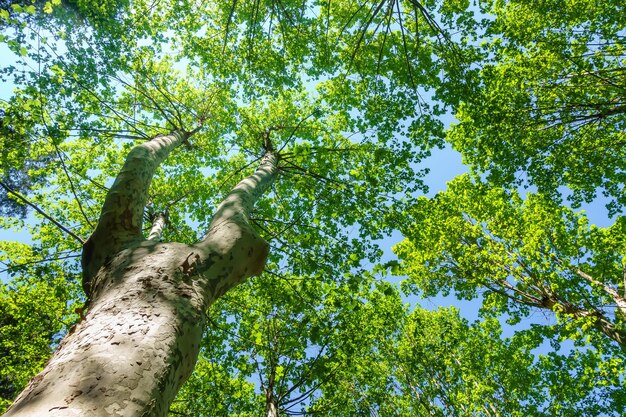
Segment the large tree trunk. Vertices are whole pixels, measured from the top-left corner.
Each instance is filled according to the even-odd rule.
[[[204,239],[196,244],[165,243],[144,239],[140,233],[141,219],[151,178],[159,163],[182,141],[190,136],[184,132],[175,132],[168,136],[158,137],[133,149],[106,199],[98,225],[83,249],[84,284],[89,300],[89,308],[84,318],[63,341],[42,372],[33,379],[8,410],[6,416],[164,416],[180,387],[193,370],[199,350],[206,310],[217,298],[249,276],[262,272],[269,246],[248,223],[247,216],[253,204],[273,180],[276,172],[277,159],[270,148],[256,172],[238,184],[218,208]]]

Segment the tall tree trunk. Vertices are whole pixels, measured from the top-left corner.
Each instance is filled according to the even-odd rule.
[[[266,416],[269,417],[279,417],[279,412],[278,403],[271,390],[270,389],[266,389]]]
[[[32,379],[4,416],[164,416],[180,387],[193,370],[197,358],[207,308],[220,296],[247,277],[259,274],[263,269],[269,246],[248,223],[248,212],[276,176],[277,156],[269,149],[255,173],[238,184],[219,206],[204,239],[193,245],[177,243],[161,243],[143,238],[141,234],[141,220],[152,175],[162,160],[179,144],[191,135],[185,132],[175,132],[171,135],[158,137],[133,149],[106,198],[98,225],[83,249],[84,284],[89,300],[88,313],[65,338],[42,372]]]
[[[279,417],[279,407],[278,400],[274,394],[276,378],[276,368],[275,363],[272,363],[271,369],[267,384],[265,388],[266,402],[266,417]]]

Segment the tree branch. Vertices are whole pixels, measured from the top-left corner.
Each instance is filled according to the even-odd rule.
[[[189,137],[189,133],[179,130],[163,136],[156,136],[151,140],[135,147],[130,151],[122,168],[106,196],[96,228],[84,245],[82,261],[83,271],[83,286],[87,294],[91,293],[89,282],[108,257],[118,252],[133,242],[144,240],[141,230],[143,214],[148,197],[148,190],[153,176],[159,165],[169,154],[173,150]]]
[[[575,273],[592,284],[597,286],[603,289],[606,293],[610,295],[615,302],[622,313],[622,314],[626,314],[626,300],[619,294],[617,290],[597,280],[588,274],[581,270],[577,268],[571,268]]]
[[[158,242],[161,239],[162,233],[166,226],[168,221],[167,218],[168,217],[166,212],[161,212],[155,214],[152,220],[153,222],[149,235],[147,238],[147,240]]]
[[[6,184],[0,180],[0,185],[10,194],[14,196],[24,203],[32,208],[53,224],[66,233],[82,244],[84,244],[84,240],[69,229],[54,219],[46,213],[36,205],[14,190]]]

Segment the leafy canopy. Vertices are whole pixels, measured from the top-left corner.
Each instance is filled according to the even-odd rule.
[[[80,241],[91,233],[106,192],[131,146],[176,128],[201,128],[186,147],[175,151],[154,178],[145,225],[158,212],[169,213],[164,239],[190,243],[202,236],[219,201],[239,179],[253,171],[268,135],[281,155],[279,180],[254,208],[253,223],[272,246],[265,275],[235,288],[211,309],[199,366],[173,406],[172,413],[232,415],[261,414],[268,398],[274,398],[285,414],[476,415],[620,415],[623,411],[622,295],[624,218],[605,230],[590,225],[585,216],[561,205],[563,187],[569,188],[574,205],[606,194],[613,214],[624,205],[623,8],[617,1],[487,1],[483,2],[395,0],[368,2],[306,2],[263,0],[249,2],[49,1],[0,2],[0,40],[15,58],[0,69],[0,77],[16,88],[0,102],[0,210],[3,228],[30,232],[32,242],[2,242],[1,258],[11,282],[0,290],[2,331],[7,333],[7,373],[0,375],[3,398],[11,398],[38,369],[56,340],[77,318]],[[459,177],[434,199],[416,198],[425,191],[420,161],[447,141],[461,152],[474,177]],[[407,275],[402,287],[406,294],[431,295],[444,292],[483,300],[483,322],[469,323],[454,310],[409,310],[385,272]],[[505,340],[497,318],[505,316],[512,325],[526,320],[538,308],[555,314],[558,322],[529,326]],[[402,261],[380,265],[382,240],[399,228],[407,239],[395,248]],[[525,198],[512,189],[523,184],[539,191]],[[555,348],[539,357],[534,351],[547,339]],[[455,113],[457,124],[445,131],[443,115]],[[568,338],[576,341],[570,351],[558,348]],[[25,222],[19,220],[34,206],[40,210]],[[73,232],[75,238],[50,222],[51,218]]]

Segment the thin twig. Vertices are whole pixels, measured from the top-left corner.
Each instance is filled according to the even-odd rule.
[[[59,228],[78,241],[83,245],[85,241],[69,229],[54,219],[46,213],[36,205],[14,190],[6,184],[0,180],[0,186],[2,186],[8,193],[13,195],[26,204],[31,207],[40,214]]]

